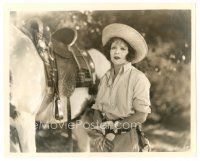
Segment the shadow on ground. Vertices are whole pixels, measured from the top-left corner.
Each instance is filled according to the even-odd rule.
[[[69,152],[70,147],[69,146],[69,141],[67,133],[67,131],[59,130],[51,130],[47,129],[45,130],[37,130],[36,134],[36,142],[37,152]],[[77,143],[74,139],[73,142],[73,152],[80,152],[79,147],[78,149]]]
[[[186,130],[185,131],[181,130],[179,131],[172,129],[167,128],[164,126],[160,124],[150,124],[144,126],[144,131],[147,137],[149,138],[152,150],[150,151],[157,152],[179,152],[188,151],[190,148],[190,132]],[[69,152],[69,145],[68,147],[69,140],[67,135],[67,131],[59,130],[52,130],[46,129],[48,130],[37,130],[36,142],[37,144],[37,152]],[[80,152],[80,151],[77,145],[77,143],[74,139],[73,144],[73,148],[74,152]]]

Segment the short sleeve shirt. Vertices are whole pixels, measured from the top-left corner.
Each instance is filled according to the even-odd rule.
[[[131,63],[129,63],[121,67],[121,68],[118,74],[114,80],[114,69],[112,68],[106,72],[106,74],[101,78],[97,95],[96,102],[92,107],[94,109],[99,110],[106,114],[107,118],[113,120],[127,117],[137,111],[147,113],[151,113],[150,104],[149,92],[150,88],[150,83],[146,76],[140,71],[131,65]]]

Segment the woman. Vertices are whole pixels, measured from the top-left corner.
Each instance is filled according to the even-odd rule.
[[[93,120],[96,125],[89,133],[93,147],[93,151],[101,151],[126,152],[139,151],[139,143],[137,128],[141,123],[145,122],[147,115],[151,112],[149,94],[150,85],[149,81],[143,73],[131,65],[141,61],[146,56],[148,48],[144,39],[135,29],[123,24],[115,23],[105,27],[102,34],[102,41],[105,48],[107,58],[111,61],[111,69],[104,75],[100,81],[98,92],[95,104],[91,107],[94,109]]]

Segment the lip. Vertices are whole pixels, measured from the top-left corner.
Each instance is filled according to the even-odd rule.
[[[117,60],[121,58],[118,56],[114,56],[114,60],[115,59]]]

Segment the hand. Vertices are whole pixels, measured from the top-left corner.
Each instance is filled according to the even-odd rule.
[[[88,133],[90,137],[90,142],[92,147],[94,147],[91,149],[95,151],[93,152],[108,152],[112,151],[112,150],[114,147],[114,145],[112,141],[108,139],[110,138],[107,136],[102,135],[104,134],[97,132],[99,131],[93,130],[92,130]]]
[[[102,122],[100,126],[101,126],[102,129],[111,129],[111,130],[115,128],[114,122],[112,121],[105,121],[107,122]]]
[[[111,152],[114,147],[114,146],[113,142],[109,140],[103,136],[99,137],[95,139],[94,140],[93,144],[97,150],[97,151],[104,152]]]
[[[98,124],[95,124],[97,125],[93,127],[95,128],[92,128],[100,132],[104,135],[106,134],[106,130],[109,129],[110,130],[114,129],[114,123],[111,121],[108,121],[100,123],[100,126],[98,122]]]

